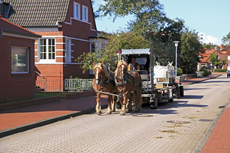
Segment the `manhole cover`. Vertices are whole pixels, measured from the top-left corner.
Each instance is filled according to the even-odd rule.
[[[201,119],[198,121],[202,121],[211,122],[215,120],[213,119]]]
[[[219,108],[224,108],[226,106],[219,106]]]
[[[166,121],[166,122],[178,124],[187,124],[192,122],[184,121],[177,121],[171,120],[173,121]]]

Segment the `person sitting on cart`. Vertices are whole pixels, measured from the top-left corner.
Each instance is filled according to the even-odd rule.
[[[133,57],[131,62],[128,66],[128,71],[137,71],[135,70],[139,71],[140,70],[140,66],[137,62],[136,64],[136,59],[137,58]]]

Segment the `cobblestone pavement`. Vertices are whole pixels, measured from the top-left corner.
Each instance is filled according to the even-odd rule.
[[[150,109],[149,106],[144,106],[140,113],[129,113],[124,116],[119,116],[119,110],[110,115],[106,115],[106,109],[103,110],[103,114],[99,116],[94,113],[80,116],[72,118],[62,121],[9,136],[0,139],[0,153],[7,153],[11,152],[20,153],[42,152],[40,153],[71,152],[103,153],[108,152],[115,153],[138,153],[143,152],[148,153],[190,153],[194,152],[199,144],[222,109],[220,106],[226,105],[230,97],[229,93],[230,89],[230,80],[223,76],[216,79],[209,80],[204,82],[191,85],[184,85],[185,95],[182,99],[174,99],[173,103],[164,102],[160,103],[157,110]]]

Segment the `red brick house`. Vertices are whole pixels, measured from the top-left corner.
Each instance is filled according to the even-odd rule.
[[[97,32],[91,0],[20,0],[4,0],[4,2],[11,3],[11,7],[9,11],[8,20],[13,22],[21,26],[42,36],[39,40],[35,42],[35,64],[36,68],[37,80],[43,80],[47,81],[52,80],[62,81],[71,77],[87,78],[91,77],[90,76],[89,72],[84,74],[80,68],[81,64],[74,60],[80,55],[85,52],[89,52],[91,49],[91,38],[97,37]],[[59,86],[63,89],[63,84]]]
[[[213,53],[216,53],[219,59],[224,60],[222,59],[226,59],[226,64],[222,66],[222,69],[229,69],[230,71],[230,46],[225,46],[222,44],[221,43],[220,47],[213,47],[209,49],[205,49],[205,52],[200,54],[199,53],[200,61],[197,66],[197,70],[199,71],[201,67],[205,66],[209,67],[213,66],[212,65],[209,59],[210,57]]]
[[[34,98],[35,77],[34,52],[34,44],[35,40],[42,37],[38,35],[9,21],[0,15],[0,73],[0,103],[3,102],[28,99]]]

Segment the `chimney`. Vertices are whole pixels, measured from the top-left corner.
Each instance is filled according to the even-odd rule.
[[[224,49],[224,45],[222,43],[220,46],[220,50]]]

